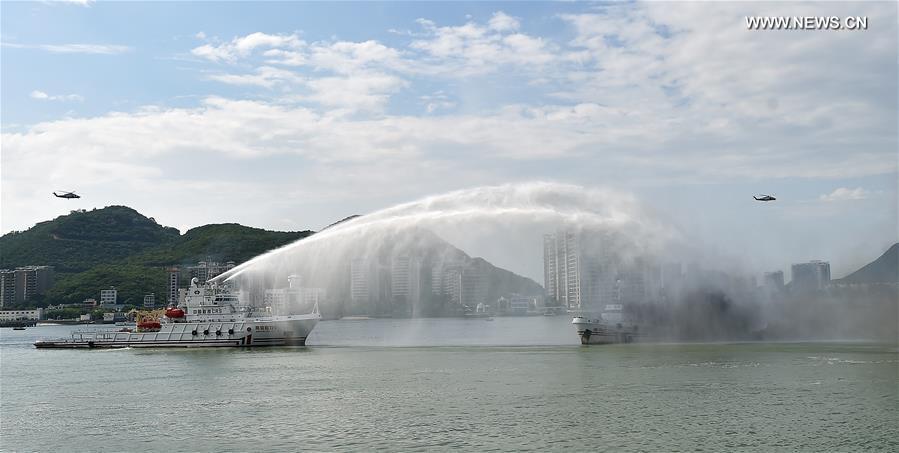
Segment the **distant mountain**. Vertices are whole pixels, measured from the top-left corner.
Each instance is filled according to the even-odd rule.
[[[78,210],[52,220],[39,223],[27,231],[9,233],[0,237],[0,268],[11,268],[28,265],[51,265],[60,273],[75,273],[84,271],[96,265],[119,261],[132,255],[173,241],[180,236],[177,229],[160,225],[130,208],[123,206],[111,206],[90,211]]]
[[[885,253],[875,260],[849,275],[843,278],[838,280],[838,282],[849,283],[899,283],[899,242],[891,246]]]

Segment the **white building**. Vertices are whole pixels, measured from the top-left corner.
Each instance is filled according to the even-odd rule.
[[[35,309],[4,310],[0,311],[0,321],[34,320],[39,320],[44,318],[44,309],[40,308]]]
[[[117,291],[114,286],[109,289],[105,289],[100,291],[100,302],[101,306],[108,305],[117,305]]]
[[[155,308],[155,292],[154,294],[150,294],[144,295],[143,300],[143,307],[146,308]]]

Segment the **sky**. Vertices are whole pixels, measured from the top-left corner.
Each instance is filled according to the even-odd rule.
[[[789,264],[814,259],[830,260],[836,278],[878,257],[897,236],[897,3],[659,3],[499,2],[342,3],[78,2],[0,3],[0,123],[0,232],[20,231],[73,210],[124,204],[181,231],[204,224],[231,222],[274,230],[317,230],[337,220],[448,191],[488,185],[542,181],[606,188],[633,194],[660,216],[703,243],[711,253],[734,258],[754,272],[789,268]],[[867,16],[868,30],[749,30],[744,19],[748,16]],[[81,200],[56,199],[51,191],[77,190]],[[775,194],[776,203],[755,203],[752,194]]]

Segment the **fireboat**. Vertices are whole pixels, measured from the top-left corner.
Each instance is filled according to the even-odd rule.
[[[262,309],[241,304],[229,283],[212,282],[201,284],[193,277],[189,288],[182,291],[178,305],[154,312],[144,313],[138,316],[135,329],[103,330],[81,330],[72,332],[71,337],[51,340],[40,340],[34,343],[35,348],[90,348],[161,347],[233,347],[266,346],[304,346],[308,336],[321,318],[318,305],[313,305],[311,313],[296,315],[272,315],[270,309]]]

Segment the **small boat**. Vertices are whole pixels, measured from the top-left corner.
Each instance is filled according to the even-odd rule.
[[[578,337],[583,345],[594,344],[606,344],[629,343],[636,341],[640,335],[639,328],[636,324],[625,319],[623,315],[623,306],[619,304],[610,304],[605,306],[604,311],[597,316],[584,313],[576,315],[572,320],[571,324],[575,326]]]
[[[13,327],[12,330],[26,330],[26,328],[22,326],[15,326],[17,327]]]

